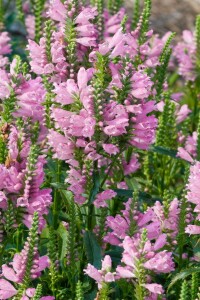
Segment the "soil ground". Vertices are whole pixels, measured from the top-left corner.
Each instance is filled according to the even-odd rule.
[[[200,14],[200,0],[152,0],[152,6],[151,27],[158,33],[162,34],[168,31],[173,31],[180,35],[183,29],[193,29],[194,27],[196,15]],[[135,0],[126,0],[127,8],[128,6],[128,11],[131,16],[132,13],[132,7]]]

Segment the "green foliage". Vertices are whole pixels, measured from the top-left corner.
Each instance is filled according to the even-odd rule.
[[[123,5],[124,1],[122,0],[108,0],[108,8],[111,15],[112,13],[112,15],[116,14]]]
[[[49,274],[50,280],[50,286],[54,296],[57,294],[57,283],[59,279],[58,276],[58,261],[59,263],[58,256],[57,237],[56,233],[55,233],[54,229],[49,227],[49,233],[48,252],[48,256],[50,260],[50,270]]]
[[[136,264],[135,271],[135,275],[137,280],[135,284],[135,296],[137,300],[144,300],[146,295],[146,291],[143,285],[144,285],[145,282],[146,272],[144,267],[143,264],[145,260],[145,256],[144,251],[143,253],[138,260],[135,261],[135,266]],[[144,248],[144,246],[148,239],[147,238],[147,230],[145,229],[143,229],[141,237],[140,245],[139,246],[139,250],[142,252]]]
[[[151,0],[144,0],[144,7],[141,18],[140,33],[139,39],[139,43],[142,44],[145,42],[146,38],[146,34],[149,30],[149,21],[151,13]]]
[[[5,99],[3,107],[3,111],[1,113],[1,118],[4,124],[5,123],[10,123],[12,119],[12,113],[14,112],[16,105],[17,99],[16,101],[16,96],[14,90],[11,90],[10,93],[9,97]]]
[[[15,213],[13,205],[11,201],[8,202],[8,207],[4,214],[5,220],[5,225],[4,225],[7,235],[9,235],[10,234],[12,229],[13,229],[13,226],[15,222]]]
[[[29,154],[27,162],[27,167],[28,173],[27,171],[26,177],[32,176],[30,177],[34,176],[34,172],[36,168],[36,164],[38,157],[39,153],[39,149],[37,145],[33,144],[30,148]]]
[[[35,41],[38,43],[41,37],[42,31],[43,19],[42,14],[44,6],[44,1],[42,0],[32,0],[32,6],[35,18]]]
[[[191,300],[196,300],[197,298],[199,286],[199,275],[198,273],[194,273],[192,274],[191,285],[191,296],[192,296]]]
[[[84,244],[85,249],[88,261],[90,263],[96,267],[97,269],[101,269],[101,257],[102,259],[101,252],[101,248],[93,232],[89,231],[85,231],[83,238]]]
[[[46,54],[47,60],[50,64],[52,62],[51,49],[51,40],[52,36],[53,26],[52,20],[47,20],[45,23],[44,32],[45,42]]]
[[[156,146],[160,146],[165,147],[171,149],[176,149],[177,145],[177,139],[175,113],[175,104],[167,97],[165,100],[165,104],[163,112],[160,117],[159,119],[159,123],[156,138]]]
[[[179,228],[177,239],[178,243],[179,259],[179,268],[181,268],[182,264],[182,256],[184,251],[184,247],[186,243],[186,236],[185,232],[186,224],[186,219],[188,204],[186,196],[186,190],[184,189],[182,193],[181,200],[180,210],[179,219],[178,229]],[[189,172],[189,168],[187,168],[186,171],[184,182],[186,184],[188,180]]]
[[[7,127],[6,123],[4,123],[6,124],[1,126],[0,141],[0,162],[1,164],[5,162],[6,160],[7,155],[8,151],[7,152],[6,142],[7,138],[6,133],[4,130],[5,127]]]
[[[103,10],[104,12],[104,0],[95,0],[95,5],[97,8],[98,14],[96,18],[96,23],[98,28],[99,34],[99,40],[101,41],[103,39],[104,27]]]
[[[38,284],[36,289],[35,292],[34,296],[33,296],[32,300],[40,300],[40,299],[42,295],[42,285],[40,284]]]
[[[195,34],[196,42],[196,65],[199,70],[200,66],[200,16],[199,14],[196,18]]]
[[[3,0],[0,0],[0,29],[3,29],[4,23],[4,15],[5,17],[3,5]]]
[[[168,69],[167,71],[168,66],[172,51],[171,44],[172,41],[175,36],[175,33],[171,33],[166,42],[159,59],[160,64],[157,67],[157,71],[155,77],[155,83],[157,94],[156,96],[158,101],[160,101],[160,97],[163,89],[163,85],[165,81],[167,74]]]
[[[16,4],[17,14],[17,18],[22,22],[24,22],[24,18],[23,5],[23,1],[21,0],[16,0]]]
[[[75,300],[84,300],[83,290],[81,281],[78,281],[76,285],[76,296]]]
[[[115,95],[116,101],[117,101],[122,104],[124,104],[124,102],[127,98],[131,89],[131,84],[132,68],[132,64],[129,57],[127,56],[122,60],[123,66],[123,71],[121,75],[122,88],[116,88],[116,97]]]
[[[181,287],[181,292],[179,300],[188,300],[189,295],[189,291],[187,283],[188,282],[184,280]]]
[[[73,21],[71,19],[67,18],[65,28],[65,40],[67,44],[66,47],[67,58],[70,64],[70,75],[71,73],[73,77],[74,71],[74,70],[76,63],[77,60],[76,55],[76,36],[75,25]]]
[[[94,109],[96,122],[95,139],[98,146],[98,142],[100,139],[100,130],[99,125],[98,125],[102,118],[102,111],[103,107],[102,106],[103,100],[106,95],[105,96],[105,91],[107,87],[110,80],[110,76],[108,74],[108,61],[109,61],[107,56],[104,56],[99,53],[97,53],[96,71],[93,77],[92,82],[93,91],[94,103]]]
[[[130,222],[129,231],[129,235],[132,236],[134,235],[137,229],[137,224],[134,218],[134,215],[137,208],[138,210],[138,205],[139,193],[140,192],[136,191],[133,193],[132,200],[130,205],[129,216]]]
[[[69,207],[68,206],[69,218],[69,226],[67,246],[68,268],[69,273],[72,281],[74,280],[74,277],[77,272],[76,261],[76,245],[77,229],[76,222],[77,218],[77,214],[76,205],[73,199],[72,197],[72,199],[68,199],[68,203]]]
[[[35,250],[37,249],[38,243],[38,225],[39,223],[38,214],[39,213],[35,212],[33,217],[32,226],[29,232],[28,239],[27,238],[28,244],[28,250],[26,264],[25,273],[24,273],[22,285],[21,285],[17,295],[14,299],[15,300],[20,300],[23,294],[27,288],[28,288],[31,281],[31,271],[34,261],[33,261],[35,254]]]
[[[131,25],[133,30],[136,29],[137,26],[139,21],[140,15],[140,0],[134,0],[133,16],[132,24]]]

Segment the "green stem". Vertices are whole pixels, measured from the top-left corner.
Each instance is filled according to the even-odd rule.
[[[53,228],[56,230],[58,226],[58,219],[60,203],[59,194],[59,190],[57,189],[55,189],[53,203]],[[57,161],[57,173],[56,180],[57,178],[56,182],[59,183],[60,181],[61,162],[59,161]]]

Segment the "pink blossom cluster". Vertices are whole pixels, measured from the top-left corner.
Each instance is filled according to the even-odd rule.
[[[130,206],[131,204],[131,198],[125,205],[125,210],[121,210],[121,214],[118,214],[114,217],[109,215],[106,220],[106,224],[109,230],[104,237],[104,241],[113,245],[121,245],[121,244],[125,237],[129,235],[130,231],[130,227],[133,222],[135,223],[135,233],[141,232],[145,227],[147,230],[147,235],[150,240],[159,239],[160,237],[165,238],[165,243],[173,242],[178,232],[178,225],[180,208],[179,207],[179,203],[177,199],[174,199],[170,204],[167,217],[165,214],[163,205],[158,201],[150,208],[144,213],[142,213],[135,209],[133,211]]]
[[[195,38],[194,34],[190,31],[189,30],[185,30],[183,31],[183,35],[182,37],[183,41],[179,42],[175,47],[173,53],[178,62],[178,68],[179,74],[183,76],[185,80],[190,81],[194,81],[196,77],[195,68],[195,59],[196,47]]]
[[[187,201],[195,205],[194,210],[194,212],[196,216],[195,220],[199,221],[200,216],[199,213],[199,205],[200,189],[199,185],[200,173],[200,164],[197,160],[190,168],[190,172],[189,181],[187,187]],[[199,234],[200,232],[200,226],[195,224],[188,224],[186,228],[186,232],[190,234]]]

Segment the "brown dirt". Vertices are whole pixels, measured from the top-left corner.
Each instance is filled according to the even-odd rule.
[[[200,13],[200,0],[152,0],[152,6],[151,27],[157,32],[162,34],[168,31],[173,31],[179,34],[185,29],[193,29],[194,27],[196,15]],[[135,0],[126,0],[127,5],[129,13],[132,14],[132,7]]]

